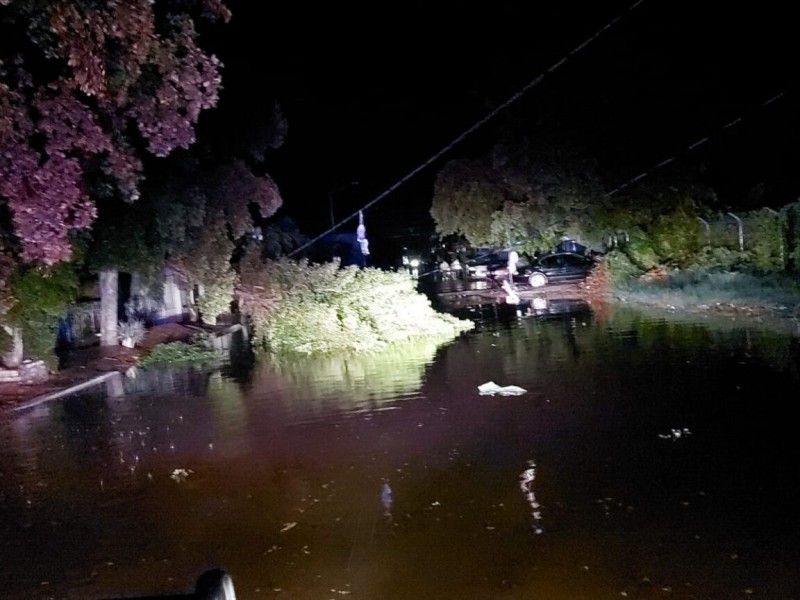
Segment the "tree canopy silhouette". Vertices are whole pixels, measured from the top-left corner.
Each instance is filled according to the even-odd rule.
[[[5,200],[16,241],[18,256],[25,262],[49,265],[71,258],[70,234],[90,226],[96,215],[96,198],[115,195],[132,202],[138,198],[145,155],[165,156],[177,148],[186,148],[194,142],[195,126],[202,111],[216,105],[221,87],[221,62],[198,47],[196,23],[204,19],[228,21],[231,13],[220,0],[183,0],[175,2],[154,2],[150,0],[0,0],[0,201]]]

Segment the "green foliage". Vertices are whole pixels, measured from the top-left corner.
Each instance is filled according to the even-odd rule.
[[[95,217],[95,201],[115,195],[130,202],[137,200],[144,173],[144,153],[163,158],[178,148],[188,148],[195,140],[195,127],[202,112],[217,105],[221,83],[221,62],[197,46],[200,22],[230,18],[230,13],[219,0],[198,3],[186,2],[159,3],[140,1],[113,2],[81,1],[4,0],[0,12],[0,138],[0,194],[13,217],[13,229],[19,243],[19,256],[24,262],[48,265],[71,258],[69,234],[89,228]]]
[[[471,246],[478,247],[515,247],[520,251],[530,253],[552,249],[559,238],[566,234],[575,239],[585,239],[592,226],[595,216],[605,202],[590,163],[574,153],[526,140],[519,145],[497,144],[490,157],[480,160],[455,160],[447,164],[438,175],[430,212],[440,235],[463,235]]]
[[[617,234],[620,239],[625,239],[627,233],[636,230],[641,230],[642,220],[635,210],[625,206],[616,205],[605,210],[599,212],[589,228],[589,234],[594,237],[602,239],[608,245],[608,239]]]
[[[170,364],[193,363],[202,363],[215,362],[220,360],[220,355],[218,351],[209,348],[201,345],[178,341],[157,345],[146,355],[139,360],[140,367],[150,367]]]
[[[74,300],[80,287],[73,263],[62,263],[48,269],[40,269],[36,268],[20,270],[11,277],[10,283],[17,302],[8,313],[11,321],[23,327],[27,319],[35,319],[39,316],[57,318],[62,315],[66,306]]]
[[[448,163],[437,176],[430,212],[436,224],[437,231],[441,236],[454,235],[462,235],[474,246],[504,245],[508,240],[497,238],[498,232],[492,232],[491,225],[495,212],[500,211],[506,201],[506,189],[498,175],[487,161],[473,160],[455,160]]]
[[[217,337],[213,331],[200,330],[192,335],[189,341],[190,344],[210,349],[215,348],[215,341]]]
[[[301,234],[299,230],[294,227],[282,226],[282,224],[270,224],[262,227],[262,256],[265,258],[275,259],[285,255],[309,241],[306,235]]]
[[[243,268],[239,293],[240,308],[250,319],[254,328],[254,342],[261,347],[279,353],[292,352],[306,354],[339,351],[374,351],[389,345],[422,337],[450,338],[472,327],[473,323],[435,312],[426,296],[416,291],[415,282],[405,273],[388,272],[373,268],[361,269],[355,267],[339,268],[338,262],[313,265],[306,262],[284,259],[277,261],[267,261],[261,269]]]
[[[627,253],[619,249],[615,249],[607,253],[603,259],[606,265],[607,271],[613,284],[618,285],[624,284],[638,277],[643,274],[645,270],[636,265],[630,258]]]
[[[627,232],[627,240],[622,246],[623,251],[633,265],[643,272],[651,269],[659,264],[659,258],[655,250],[652,245],[652,241],[648,235],[638,227]]]
[[[714,191],[698,180],[697,173],[672,165],[634,185],[605,193],[599,192],[593,164],[561,145],[526,137],[530,133],[520,132],[507,136],[513,142],[497,144],[489,155],[479,160],[455,160],[444,166],[437,178],[431,212],[440,235],[462,235],[471,246],[513,247],[527,253],[551,249],[563,233],[592,247],[619,248],[626,258],[615,252],[608,263],[612,278],[624,282],[658,266],[682,269],[698,268],[716,270],[749,269],[761,274],[777,273],[786,269],[800,270],[800,202],[785,208],[779,214],[765,209],[740,216],[744,224],[744,251],[739,250],[739,232],[728,213],[723,213]]]
[[[196,300],[202,322],[211,325],[215,325],[219,315],[229,313],[234,294],[237,278],[236,274],[229,265],[222,265],[226,270],[219,273],[213,278],[204,279],[211,282],[204,285],[202,295]]]
[[[197,302],[203,322],[213,325],[219,315],[230,311],[238,278],[231,264],[238,247],[247,246],[246,241],[255,226],[254,214],[264,218],[273,215],[282,202],[277,186],[267,175],[256,177],[242,161],[236,161],[231,164],[220,165],[205,171],[193,163],[180,164],[185,172],[180,176],[154,187],[153,192],[156,199],[158,234],[171,265],[175,266],[191,284],[202,286],[203,292]],[[289,233],[277,240],[270,236],[271,248],[292,242],[293,237]]]
[[[698,252],[685,266],[686,269],[699,269],[711,271],[729,271],[744,268],[748,259],[748,253],[736,250],[732,250],[724,246],[713,246],[705,245]]]
[[[17,271],[10,279],[10,286],[16,302],[6,315],[6,320],[11,324],[21,328],[26,357],[44,359],[52,369],[58,364],[54,354],[59,318],[65,314],[68,307],[75,302],[78,294],[79,284],[73,263],[61,262],[50,268],[30,268]]]
[[[110,268],[129,273],[138,273],[151,288],[160,281],[165,259],[165,248],[153,222],[156,213],[151,197],[147,196],[132,204],[113,199],[100,203],[98,218],[92,227],[90,248],[87,263],[90,270],[96,272]]]
[[[168,264],[182,275],[190,285],[202,286],[203,292],[197,307],[205,324],[215,324],[218,315],[229,312],[237,279],[231,263],[237,244],[241,245],[253,229],[255,211],[263,218],[272,215],[282,203],[276,184],[267,175],[255,176],[242,161],[203,168],[205,163],[182,156],[171,161],[169,175],[160,180],[151,180],[146,187],[144,196],[131,206],[112,199],[102,204],[100,215],[93,237],[91,266],[95,270],[111,267],[140,275],[145,286],[156,295],[163,280],[163,268]],[[270,238],[273,247],[293,243],[297,239],[290,231],[279,239]]]
[[[199,232],[193,246],[185,249],[180,257],[174,261],[179,264],[181,271],[191,282],[203,285],[203,292],[197,302],[203,322],[210,325],[216,324],[216,319],[220,314],[229,312],[237,280],[237,276],[230,263],[234,245],[223,230],[216,223]]]
[[[764,273],[773,273],[782,271],[785,266],[786,257],[784,233],[784,221],[779,214],[773,213],[767,210],[763,210],[751,217],[750,222],[754,231],[752,243],[747,246],[751,256],[751,264],[756,271]]]
[[[4,323],[6,319],[5,315],[16,303],[10,283],[17,269],[17,264],[11,253],[4,248],[4,244],[2,227],[0,227],[0,324]],[[2,345],[2,340],[0,340],[0,345]]]
[[[490,238],[494,242],[485,245],[503,248],[513,246],[519,251],[533,254],[539,247],[548,247],[541,245],[541,236],[531,236],[530,232],[534,231],[535,225],[532,221],[532,212],[526,204],[508,201],[501,208],[492,215],[490,226]]]
[[[650,232],[653,248],[662,262],[679,268],[689,263],[702,246],[702,228],[690,203],[685,202],[675,210],[669,213],[658,217]]]
[[[13,338],[6,330],[1,324],[0,327],[0,354],[4,354],[11,350]]]
[[[787,266],[795,272],[800,272],[800,202],[796,202],[785,208],[786,220],[787,246]]]
[[[207,200],[195,181],[190,181],[177,177],[152,189],[155,208],[155,225],[159,239],[163,241],[164,251],[171,256],[178,256],[188,249],[192,247],[196,235],[201,231],[206,220],[210,218],[207,209]]]
[[[615,293],[618,297],[630,302],[683,309],[689,309],[719,305],[736,306],[790,306],[800,302],[800,284],[792,278],[777,275],[769,276],[760,276],[739,272],[710,272],[698,269],[670,271],[666,278],[654,283],[629,282],[627,285],[618,287]]]

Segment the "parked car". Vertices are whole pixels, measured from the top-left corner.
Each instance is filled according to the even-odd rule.
[[[468,260],[466,264],[467,272],[468,276],[475,278],[493,277],[495,273],[507,268],[509,254],[509,250],[494,250],[482,252],[477,256]],[[528,265],[527,258],[522,255],[518,266]]]
[[[551,283],[557,283],[582,280],[588,276],[595,264],[594,260],[591,256],[570,252],[556,252],[543,255],[535,259],[527,261],[521,261],[518,265],[518,271],[514,278],[515,283],[522,283],[527,284],[534,288],[539,288]],[[508,279],[508,273],[507,264],[489,266],[487,276],[496,279]]]

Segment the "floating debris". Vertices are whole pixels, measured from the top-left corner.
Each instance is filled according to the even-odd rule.
[[[524,388],[514,385],[504,386],[500,386],[490,380],[489,382],[479,385],[478,390],[481,395],[493,395],[497,394],[505,396],[512,395],[520,395],[528,392]]]
[[[180,468],[176,468],[170,476],[172,479],[179,483],[183,482],[188,478],[190,474],[195,472],[189,469]]]
[[[659,434],[658,437],[662,439],[669,439],[673,441],[676,441],[687,436],[691,435],[691,431],[687,428],[682,428],[680,429],[676,428],[672,428],[669,433],[663,434]]]
[[[281,534],[292,529],[297,526],[297,522],[286,522],[280,530]]]

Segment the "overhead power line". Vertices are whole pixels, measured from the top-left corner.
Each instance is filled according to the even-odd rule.
[[[639,6],[645,0],[637,0],[624,11],[612,19],[559,60],[537,76],[486,115],[460,134],[449,143],[373,199],[328,229],[291,252],[286,256],[291,257],[304,250],[331,233],[343,223],[352,219],[382,200],[446,153],[459,144],[509,106],[517,101],[526,93],[541,83],[547,75],[551,74],[561,67],[570,59],[583,50],[630,12]]]
[[[673,162],[680,156],[689,152],[705,144],[715,136],[741,123],[747,117],[740,115],[723,125],[713,134],[707,135],[693,142],[687,146],[683,152],[675,154],[667,158],[662,160],[650,168],[638,174],[605,194],[605,196],[609,197],[615,194],[650,175],[656,171]],[[771,97],[759,105],[756,109],[761,109],[775,102],[787,94],[789,92],[785,90]],[[425,276],[435,274],[441,270],[436,268],[419,275],[420,278]],[[476,257],[483,258],[493,253],[489,252]],[[513,249],[513,245],[502,250],[509,251]]]
[[[706,135],[690,144],[681,152],[662,160],[648,169],[642,172],[605,194],[607,196],[611,196],[622,190],[643,179],[651,174],[676,160],[679,156],[687,153],[705,144],[716,135],[737,125],[744,120],[745,116],[738,116],[721,127],[713,134]],[[773,103],[788,93],[786,90],[768,99],[756,108],[761,109]]]

